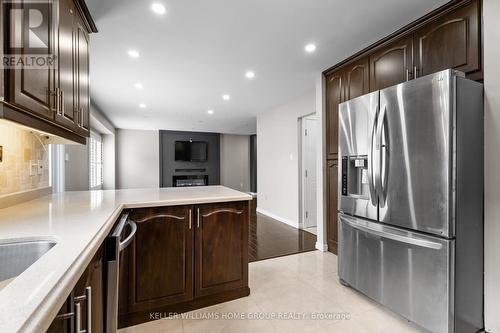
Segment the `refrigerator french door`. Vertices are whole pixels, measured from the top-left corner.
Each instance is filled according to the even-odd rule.
[[[432,332],[476,332],[483,327],[483,207],[483,102],[482,85],[464,78],[463,74],[452,70],[447,70],[378,91],[341,104],[339,110],[339,152],[341,160],[339,171],[339,276],[341,281]]]

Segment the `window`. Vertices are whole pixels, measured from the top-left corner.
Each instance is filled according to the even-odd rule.
[[[90,189],[101,189],[103,184],[103,150],[102,139],[100,135],[92,132],[89,141],[89,160],[90,164],[89,167],[90,185]]]

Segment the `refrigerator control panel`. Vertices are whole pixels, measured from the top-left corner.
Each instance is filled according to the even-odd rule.
[[[345,156],[343,157],[342,158],[342,194],[343,196],[347,196],[348,194],[348,187],[347,189],[348,183],[348,171],[347,173],[348,167],[348,162],[349,158]]]

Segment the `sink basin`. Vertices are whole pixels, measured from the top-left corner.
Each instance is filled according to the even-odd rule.
[[[31,240],[29,241],[17,241],[2,243],[0,243],[0,281],[3,281],[11,279],[19,275],[34,263],[57,243],[51,240]]]

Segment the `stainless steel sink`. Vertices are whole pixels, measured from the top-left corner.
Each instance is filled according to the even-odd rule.
[[[17,241],[2,243],[0,241],[0,281],[9,280],[19,275],[46,253],[57,243],[52,240],[30,240],[28,241]]]

